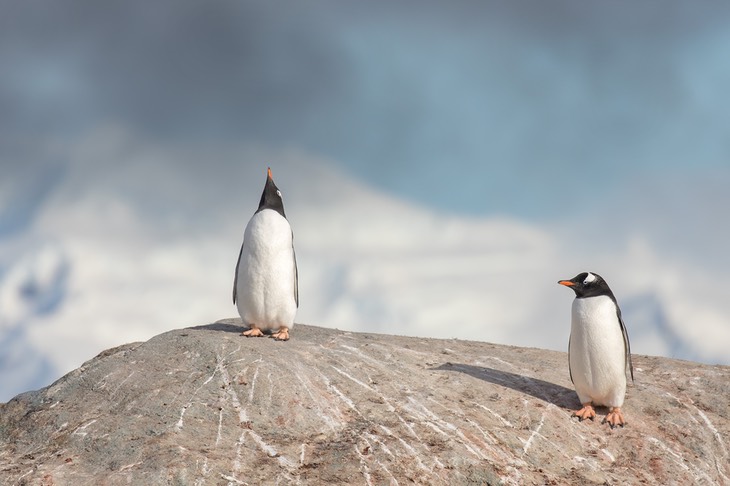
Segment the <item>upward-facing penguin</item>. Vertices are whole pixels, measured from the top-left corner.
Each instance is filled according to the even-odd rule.
[[[271,336],[278,340],[288,340],[298,306],[298,274],[293,243],[293,232],[285,215],[281,192],[274,183],[270,167],[267,172],[267,178],[258,209],[248,223],[245,229],[243,242],[236,267],[233,289],[233,301],[237,308],[244,324],[250,328],[242,334],[251,337],[264,335],[262,331],[275,331]]]
[[[583,407],[572,414],[582,420],[595,417],[594,405],[609,407],[609,412],[604,420],[612,427],[626,423],[620,409],[624,401],[627,380],[626,375],[629,370],[633,383],[633,368],[628,335],[615,296],[603,278],[596,273],[584,272],[569,280],[561,280],[557,283],[571,288],[577,294],[572,305],[571,331],[568,346],[570,376]]]

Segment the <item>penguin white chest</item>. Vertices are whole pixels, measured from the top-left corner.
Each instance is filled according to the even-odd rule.
[[[603,405],[611,407],[619,407],[623,404],[626,386],[626,350],[614,302],[607,296],[594,296],[596,297],[577,298],[573,301],[569,355],[571,375],[581,403],[592,402],[596,405]]]
[[[264,330],[292,327],[297,308],[296,296],[296,268],[291,227],[286,219],[275,210],[265,209],[254,214],[245,230],[237,277],[237,307],[243,321],[248,325],[255,325]]]

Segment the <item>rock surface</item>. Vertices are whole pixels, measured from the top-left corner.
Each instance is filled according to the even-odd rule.
[[[730,484],[730,367],[704,365],[655,357],[635,356],[636,384],[629,389],[624,410],[628,426],[612,430],[600,421],[579,423],[569,415],[579,404],[568,377],[566,353],[474,342],[353,333],[302,325],[295,326],[290,342],[241,337],[238,321],[226,320],[210,325],[167,332],[144,343],[129,344],[106,351],[45,389],[23,394],[0,406],[0,480],[5,484],[73,485],[158,484],[226,485],[263,484]],[[607,410],[599,409],[599,420]]]

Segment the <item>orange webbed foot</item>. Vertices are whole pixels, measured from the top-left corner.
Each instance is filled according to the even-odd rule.
[[[254,326],[253,326],[248,330],[243,332],[242,335],[248,337],[260,337],[264,335],[262,331],[258,328]]]
[[[621,411],[619,407],[612,407],[606,417],[604,418],[603,423],[607,423],[613,428],[619,426],[623,427],[625,424],[625,420]]]
[[[288,328],[284,327],[281,327],[277,332],[271,335],[274,339],[281,341],[284,341],[289,340],[289,332]]]
[[[596,417],[596,413],[591,402],[585,403],[581,409],[573,412],[571,416],[576,416],[581,421],[588,419],[592,420]]]

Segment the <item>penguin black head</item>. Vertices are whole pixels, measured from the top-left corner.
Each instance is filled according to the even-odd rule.
[[[613,294],[606,282],[600,275],[592,272],[584,272],[579,274],[575,277],[569,280],[562,280],[558,281],[559,284],[571,288],[575,293],[577,298],[593,297],[603,295],[611,297],[615,301]]]
[[[284,210],[282,196],[280,191],[273,181],[271,170],[269,167],[267,173],[267,178],[260,202],[257,212],[267,209],[275,210],[285,218],[286,218]]]

